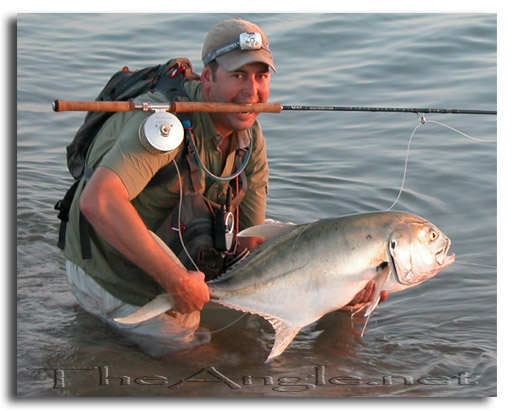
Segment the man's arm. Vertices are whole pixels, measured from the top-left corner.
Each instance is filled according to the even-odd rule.
[[[97,232],[112,246],[151,276],[173,297],[174,309],[182,313],[186,313],[201,309],[210,300],[208,288],[204,281],[204,274],[196,271],[186,271],[173,261],[152,237],[138,213],[129,200],[129,195],[125,186],[116,173],[105,167],[98,167],[84,189],[80,198],[80,209]]]

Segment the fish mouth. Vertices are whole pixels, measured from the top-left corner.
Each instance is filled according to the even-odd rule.
[[[435,255],[435,259],[440,266],[442,266],[442,268],[446,267],[450,265],[455,261],[456,257],[455,253],[448,255],[449,250],[451,246],[451,240],[447,239],[445,246],[438,252]]]

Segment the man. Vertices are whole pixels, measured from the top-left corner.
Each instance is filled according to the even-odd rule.
[[[74,294],[83,308],[121,330],[127,330],[126,326],[114,322],[113,318],[126,316],[163,291],[172,296],[174,307],[178,313],[192,313],[201,310],[210,298],[203,271],[183,269],[154,239],[148,230],[156,231],[179,202],[181,194],[180,175],[176,174],[157,185],[149,183],[158,172],[180,158],[186,149],[185,144],[170,152],[158,155],[149,152],[139,139],[139,127],[148,114],[142,112],[114,113],[99,131],[88,154],[86,168],[94,171],[88,179],[81,182],[71,207],[64,252],[67,259],[67,273]],[[240,19],[232,19],[220,23],[207,34],[202,53],[204,68],[198,81],[186,82],[185,88],[190,99],[194,101],[225,102],[247,104],[267,102],[270,89],[270,69],[276,71],[266,35],[257,25]],[[250,152],[244,172],[247,186],[244,197],[240,203],[237,223],[242,228],[264,223],[268,175],[265,141],[257,120],[258,113],[195,113],[191,122],[199,154],[199,161],[216,176],[230,176],[238,166],[235,153],[239,150]],[[166,314],[130,328],[130,334],[160,338],[163,344],[180,348],[182,343],[205,342],[205,338],[194,333],[198,324],[198,317],[181,317],[179,322]],[[213,181],[199,172],[200,194],[210,203],[223,204],[231,194],[227,182]],[[93,228],[89,231],[92,259],[82,259],[80,252],[80,225],[81,213]],[[148,93],[139,99],[148,102],[168,102],[161,93]]]
[[[117,113],[110,117],[96,136],[87,158],[86,168],[94,171],[86,181],[81,181],[71,206],[64,252],[67,259],[67,273],[74,293],[80,305],[88,311],[114,326],[124,329],[112,319],[126,315],[164,291],[172,296],[175,309],[180,313],[189,313],[201,310],[210,299],[204,273],[196,270],[187,271],[173,260],[157,243],[148,230],[156,231],[169,213],[177,206],[181,194],[178,174],[157,185],[149,184],[158,171],[180,158],[185,144],[170,152],[158,155],[150,153],[139,140],[139,127],[149,114],[141,112]],[[267,102],[270,86],[270,69],[275,70],[267,38],[258,25],[239,19],[232,19],[218,24],[207,35],[202,54],[205,66],[198,81],[186,82],[185,88],[190,99],[196,101],[243,103]],[[239,229],[264,223],[268,175],[265,141],[258,123],[256,113],[223,113],[219,114],[195,113],[192,120],[192,127],[200,159],[205,167],[217,176],[229,175],[238,167],[236,151],[248,152],[250,141],[252,145],[251,154],[244,170],[247,186],[244,197],[239,206],[238,219]],[[198,173],[201,186],[200,193],[208,202],[223,204],[228,196],[228,183],[211,181],[204,173]],[[155,322],[149,321],[131,329],[143,335],[168,334],[165,330],[177,324],[165,314]],[[90,225],[89,236],[92,258],[82,259],[80,247],[80,225],[81,213]],[[141,96],[139,101],[154,102],[167,102],[166,97],[157,92]],[[249,48],[243,51],[238,43],[241,34],[248,34]],[[254,32],[260,36],[260,43],[252,44]],[[227,52],[227,45],[236,48]]]

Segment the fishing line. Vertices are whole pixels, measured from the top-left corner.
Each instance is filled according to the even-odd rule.
[[[189,253],[185,244],[180,227],[182,207],[183,197],[183,189],[181,175],[178,165],[173,158],[173,163],[177,172],[177,175],[179,183],[179,193],[178,216],[178,223],[179,227],[175,230],[177,230],[180,242],[188,258],[191,262],[197,271],[201,271],[196,264],[194,260]],[[236,323],[249,313],[244,313],[233,321],[227,325],[223,327],[212,331],[206,332],[200,331],[194,333],[196,334],[212,334],[220,332],[230,327]]]
[[[496,142],[496,140],[481,139],[471,136],[456,129],[450,126],[440,122],[433,120],[426,120],[426,123],[433,123],[445,127],[470,139],[480,142]]]
[[[390,207],[386,209],[386,211],[390,211],[397,203],[398,202],[403,191],[406,178],[407,169],[409,153],[410,153],[410,148],[414,135],[417,130],[423,123],[419,123],[413,130],[409,139],[405,160],[403,176],[401,185],[398,194],[396,198]]]
[[[211,331],[209,330],[208,332],[200,331],[195,332],[195,334],[214,334],[225,330],[232,326],[239,321],[244,317],[250,313],[246,312],[245,312],[233,321],[227,325],[215,330]]]
[[[191,262],[197,271],[200,271],[194,260],[189,253],[183,239],[181,227],[181,215],[182,211],[183,191],[182,180],[180,170],[174,158],[173,163],[176,169],[179,185],[179,196],[178,219],[178,227],[175,229],[177,230],[180,242],[188,258]]]
[[[414,129],[411,134],[408,142],[406,155],[405,159],[404,170],[401,185],[398,194],[396,198],[390,207],[385,210],[390,211],[398,202],[404,189],[406,179],[408,163],[408,159],[410,151],[411,144],[414,136],[419,127],[425,124],[430,123],[436,124],[447,128],[465,137],[475,141],[487,143],[488,142],[496,142],[496,140],[480,139],[469,135],[446,124],[433,120],[427,120],[426,115],[419,116],[417,112],[420,123]]]

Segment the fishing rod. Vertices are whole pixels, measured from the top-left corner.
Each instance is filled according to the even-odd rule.
[[[57,112],[70,111],[88,111],[117,112],[141,110],[146,111],[165,111],[177,113],[182,112],[257,112],[278,113],[282,111],[329,111],[374,112],[415,113],[459,114],[482,115],[497,115],[497,110],[452,109],[430,108],[401,108],[379,107],[314,106],[310,105],[283,105],[280,103],[267,103],[245,104],[206,102],[181,102],[161,103],[144,103],[137,104],[130,101],[75,101],[55,100],[52,105],[53,110]]]

